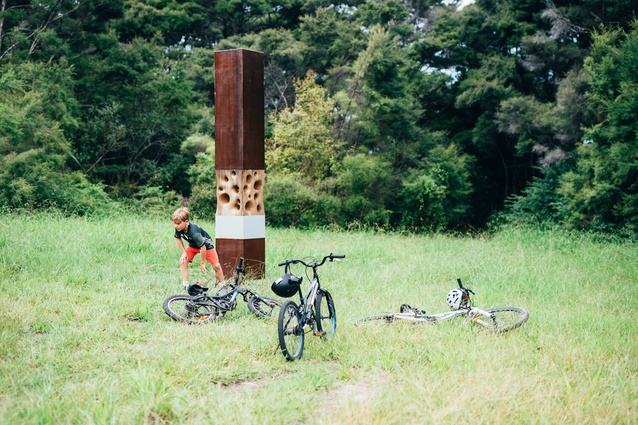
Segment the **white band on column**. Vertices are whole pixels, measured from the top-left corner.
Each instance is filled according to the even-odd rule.
[[[215,221],[215,238],[228,239],[236,239],[240,240],[251,239],[258,239],[265,238],[265,215],[239,216],[221,216],[217,215]]]

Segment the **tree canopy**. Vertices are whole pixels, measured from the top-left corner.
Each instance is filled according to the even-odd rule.
[[[214,51],[241,47],[265,52],[265,113],[267,120],[267,220],[274,225],[362,225],[420,230],[484,227],[495,214],[513,219],[552,220],[573,227],[635,232],[638,202],[637,108],[638,0],[478,0],[461,8],[458,1],[420,0],[346,0],[215,0],[100,0],[58,1],[0,0],[0,205],[10,208],[55,206],[85,213],[115,200],[129,203],[157,196],[191,202],[212,216],[215,204],[214,177]],[[84,204],[67,201],[82,192]],[[297,216],[284,210],[294,202]]]

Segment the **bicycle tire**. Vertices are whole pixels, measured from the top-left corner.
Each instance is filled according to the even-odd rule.
[[[321,290],[319,291],[315,300],[315,317],[317,330],[322,339],[329,340],[333,338],[335,333],[337,324],[336,319],[336,311],[333,299],[330,293],[326,290]]]
[[[172,319],[176,321],[191,324],[200,324],[214,321],[218,316],[218,310],[213,306],[208,304],[193,302],[194,297],[188,295],[181,294],[170,296],[163,301],[163,308],[166,314]]]
[[[505,307],[499,307],[486,309],[486,311],[496,316],[494,323],[483,317],[479,317],[475,319],[475,322],[483,325],[486,329],[495,333],[503,333],[522,326],[529,319],[529,313],[524,309],[518,307],[509,306]]]
[[[278,319],[278,327],[279,345],[286,360],[293,361],[301,357],[304,346],[304,331],[301,325],[301,315],[297,306],[292,300],[287,300],[281,307]]]
[[[266,297],[262,297],[252,296],[247,301],[247,306],[250,311],[258,317],[263,318],[271,317],[275,308],[281,306],[281,302],[277,300]]]

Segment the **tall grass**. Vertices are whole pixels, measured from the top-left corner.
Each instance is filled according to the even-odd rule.
[[[412,236],[392,234],[267,229],[266,279],[251,282],[252,288],[271,297],[270,282],[283,272],[276,263],[292,257],[319,257],[331,252],[347,254],[346,260],[321,267],[322,284],[333,293],[337,308],[338,327],[335,339],[327,343],[308,335],[302,360],[288,364],[278,350],[276,320],[260,320],[251,315],[243,303],[216,324],[189,326],[170,321],[160,306],[166,296],[181,291],[178,267],[179,252],[173,239],[171,220],[137,217],[73,218],[44,214],[32,216],[2,215],[0,223],[0,424],[64,423],[99,424],[282,424],[437,424],[458,423],[623,424],[638,422],[638,319],[634,305],[638,299],[638,252],[636,244],[555,230],[505,229],[488,237],[463,238],[442,235]],[[459,277],[476,292],[475,301],[480,306],[517,305],[530,311],[530,319],[522,328],[499,336],[473,332],[460,321],[431,326],[394,325],[354,327],[353,322],[361,316],[397,310],[403,302],[435,312],[447,310],[445,295]],[[213,230],[213,223],[201,222],[202,227]]]

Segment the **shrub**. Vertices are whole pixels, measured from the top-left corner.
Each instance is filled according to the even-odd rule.
[[[435,230],[458,226],[467,223],[469,216],[469,199],[472,192],[472,187],[469,181],[469,157],[459,154],[455,144],[446,148],[438,147],[433,149],[423,168],[411,170],[402,182],[400,211],[402,216],[401,224],[408,228]]]
[[[268,225],[275,227],[295,227],[308,228],[320,226],[327,224],[327,212],[335,205],[328,196],[320,194],[315,188],[297,174],[268,173],[266,187],[264,193],[264,200],[266,212],[266,218]]]

